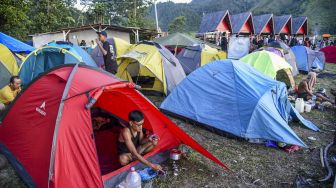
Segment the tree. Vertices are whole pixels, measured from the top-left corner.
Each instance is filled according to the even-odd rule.
[[[169,25],[169,29],[167,30],[171,33],[180,32],[185,32],[186,22],[186,17],[183,16],[180,16],[176,17]]]
[[[0,31],[5,32],[5,33],[18,38],[21,39],[27,39],[29,32],[27,27],[30,23],[30,21],[27,15],[30,5],[29,1],[23,0],[3,0],[1,1],[0,10]]]

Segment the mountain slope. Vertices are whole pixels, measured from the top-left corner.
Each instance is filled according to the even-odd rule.
[[[322,33],[336,33],[336,15],[334,12],[336,8],[336,3],[331,0],[276,0],[278,1],[270,0],[234,0],[236,1],[228,0],[194,0],[188,4],[176,4],[172,2],[158,3],[157,7],[160,27],[163,31],[167,31],[170,22],[177,16],[185,16],[187,19],[187,31],[197,31],[201,21],[203,14],[220,10],[228,9],[231,14],[242,13],[240,12],[251,11],[256,15],[266,13],[274,13],[275,15],[290,14],[297,16],[303,15],[308,16],[309,21],[308,22],[311,31]],[[154,10],[151,10],[149,17],[154,18]]]

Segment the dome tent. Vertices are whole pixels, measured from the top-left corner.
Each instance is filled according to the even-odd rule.
[[[299,71],[308,72],[312,69],[315,68],[321,70],[323,70],[325,65],[325,58],[323,53],[318,51],[311,50],[311,49],[304,46],[294,46],[291,48],[295,55],[297,63],[298,69]]]
[[[141,86],[141,90],[150,94],[156,94],[158,93],[167,95],[185,78],[185,74],[181,65],[174,55],[167,49],[161,45],[154,42],[147,41],[137,44],[133,45],[126,53],[119,58],[120,63],[118,69],[116,76],[117,76],[125,80],[131,81]]]
[[[112,37],[114,38],[108,38],[107,40],[109,43],[113,48],[114,54],[116,54],[116,58],[118,58],[122,56],[131,46],[132,45],[123,40],[116,37]],[[99,67],[102,67],[104,64],[104,60],[103,55],[99,47],[97,45],[92,51],[90,54],[91,56]]]
[[[40,74],[56,66],[67,64],[73,64],[80,63],[95,67],[98,67],[94,61],[87,52],[82,49],[77,45],[68,42],[58,41],[49,43],[41,48],[37,49],[29,54],[21,65],[19,73],[23,85],[26,86],[36,77]]]
[[[276,48],[282,51],[284,57],[287,62],[292,66],[292,70],[293,76],[296,76],[299,72],[297,66],[296,57],[295,55],[289,46],[284,43],[285,42],[279,41],[275,41],[268,43],[268,47],[271,47]]]
[[[183,49],[182,50],[177,56],[177,58],[180,62],[186,74],[190,74],[193,71],[199,67],[216,60],[226,59],[226,54],[224,51],[220,51],[205,44],[200,44],[193,46],[189,46]]]
[[[222,163],[166,117],[140,93],[134,89],[135,85],[121,80],[106,72],[95,68],[77,64],[59,66],[44,73],[37,78],[18,96],[5,115],[0,125],[0,150],[9,160],[28,187],[52,187],[56,188],[71,187],[114,187],[125,177],[132,166],[140,167],[140,163],[135,161],[125,167],[111,168],[109,172],[102,174],[100,170],[102,166],[99,155],[105,155],[108,150],[98,154],[97,137],[93,136],[93,131],[90,104],[116,117],[122,122],[128,121],[128,113],[136,109],[144,112],[145,120],[143,127],[160,137],[160,141],[155,149],[144,157],[153,162],[159,162],[166,159],[169,150],[181,144],[187,145],[224,167]],[[120,125],[115,123],[109,131],[109,137],[105,137],[103,144],[111,146],[116,144],[118,132]],[[112,165],[118,163],[118,155],[115,147],[107,147],[114,151],[114,155],[109,156]],[[43,87],[52,85],[54,87]]]
[[[250,65],[266,75],[272,78],[283,82],[288,86],[286,87],[290,87],[294,88],[295,84],[295,82],[292,73],[292,68],[285,60],[285,59],[271,52],[265,51],[258,51],[249,54],[240,59],[240,61],[244,62]]]
[[[16,76],[18,73],[19,67],[21,63],[21,60],[4,45],[2,44],[0,44],[0,89],[7,85],[9,83],[11,75],[12,76]]]
[[[160,107],[163,110],[194,121],[207,127],[232,134],[239,137],[251,139],[264,139],[293,144],[306,147],[305,143],[301,140],[289,126],[288,123],[289,116],[300,121],[306,126],[311,129],[316,131],[320,130],[314,124],[306,120],[292,107],[287,98],[287,90],[284,84],[264,75],[245,63],[234,60],[226,60],[210,63],[196,70],[180,83],[177,87],[163,102]]]

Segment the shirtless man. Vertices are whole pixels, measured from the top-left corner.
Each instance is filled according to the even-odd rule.
[[[335,102],[319,93],[313,93],[314,87],[316,83],[316,73],[312,72],[310,72],[307,77],[307,78],[302,80],[299,85],[298,88],[298,98],[302,98],[307,101],[308,100],[310,99],[315,95],[317,99],[318,100],[324,102],[322,101],[327,101],[333,103]]]
[[[137,159],[144,164],[157,171],[162,169],[161,165],[151,163],[142,156],[143,155],[153,150],[156,146],[159,140],[158,136],[153,135],[149,138],[145,138],[142,127],[144,123],[144,116],[142,112],[137,110],[135,110],[129,113],[129,125],[122,130],[120,134],[118,139],[118,143],[119,161],[122,166],[124,166],[128,164],[134,160]]]

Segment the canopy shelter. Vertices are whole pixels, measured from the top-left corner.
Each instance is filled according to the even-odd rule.
[[[326,60],[326,62],[331,63],[335,63],[336,65],[336,46],[328,46],[319,50],[324,53]]]
[[[323,53],[318,51],[311,50],[311,49],[304,46],[295,46],[291,48],[294,53],[295,54],[298,68],[298,70],[307,73],[313,69],[324,70],[325,64],[325,57]]]
[[[185,74],[181,65],[174,55],[167,49],[163,46],[157,43],[147,41],[132,46],[127,53],[126,53],[119,58],[120,63],[116,75],[121,78],[125,80],[131,81],[141,86],[141,90],[149,94],[163,94],[167,95],[185,78]]]
[[[21,60],[4,45],[2,44],[0,44],[0,89],[7,85],[9,83],[11,75],[12,76],[14,76],[18,75],[19,67],[21,63]]]
[[[264,34],[271,35],[269,34],[274,34],[274,29],[273,14],[265,14],[263,15],[253,16],[253,21],[255,34],[261,35]]]
[[[306,16],[302,16],[300,17],[294,17],[292,20],[292,32],[290,32],[294,35],[308,35],[308,20]]]
[[[296,57],[295,55],[289,46],[284,43],[285,42],[279,41],[274,41],[270,43],[268,43],[268,47],[276,48],[282,52],[283,56],[288,63],[292,66],[292,70],[293,76],[296,76],[299,72],[297,66]]]
[[[287,86],[289,88],[294,88],[295,84],[295,83],[292,72],[292,68],[289,63],[285,61],[285,59],[271,52],[265,51],[259,51],[248,54],[239,60],[250,65],[259,71],[273,79],[284,82]]]
[[[194,46],[203,45],[205,44],[213,48],[221,48],[217,46],[195,38],[185,34],[181,33],[174,33],[169,35],[168,36],[155,39],[154,42],[156,42],[161,45],[166,47],[169,50],[175,55],[179,54],[185,47],[190,47]]]
[[[292,16],[290,15],[283,15],[281,16],[274,16],[274,33],[275,35],[286,34],[290,35],[292,30]]]
[[[132,46],[129,43],[119,38],[115,37],[107,39],[107,40],[111,46],[111,48],[113,51],[113,53],[117,59],[118,58],[121,57],[123,54],[127,52],[127,50]],[[95,62],[99,67],[103,67],[104,65],[104,59],[103,54],[100,49],[99,46],[96,46],[92,51],[90,54],[93,59]]]
[[[117,143],[121,129],[127,125],[129,112],[140,109],[144,114],[144,122],[143,126],[149,133],[158,135],[160,139],[156,148],[144,157],[154,163],[160,163],[168,158],[170,150],[182,144],[186,144],[211,160],[226,168],[224,164],[215,157],[158,110],[152,103],[136,90],[134,84],[120,80],[107,72],[89,66],[68,64],[56,68],[44,73],[31,83],[29,87],[15,100],[0,124],[0,150],[7,158],[28,187],[51,187],[55,188],[74,187],[92,187],[96,188],[109,187],[115,187],[124,180],[130,168],[134,166],[138,169],[144,167],[137,160],[121,168],[118,160]],[[112,120],[109,125],[102,130],[93,130],[91,113],[97,109],[104,110]]]
[[[13,52],[16,53],[25,53],[27,54],[35,50],[35,48],[25,43],[20,41],[17,39],[5,34],[1,32],[0,33],[0,44],[2,44],[4,45]]]
[[[234,15],[230,15],[231,22],[232,28],[232,33],[235,34],[254,34],[254,28],[253,24],[252,13],[250,12],[244,12],[246,13],[242,13]]]
[[[80,63],[95,67],[98,66],[88,53],[77,45],[68,42],[58,41],[56,42],[52,42],[41,48],[39,48],[29,54],[21,65],[19,75],[21,79],[24,86],[26,86],[36,77],[42,73],[56,66],[67,64],[75,64]]]
[[[232,23],[230,19],[229,11],[227,10],[223,11],[219,11],[210,13],[204,15],[201,22],[198,33],[201,34],[203,34],[209,32],[223,32],[232,33],[232,29],[231,24]]]
[[[216,60],[219,60],[226,59],[227,55],[224,51],[219,51],[215,49],[203,44],[204,45],[199,45],[187,47],[182,50],[177,56],[177,58],[181,64],[184,70],[184,71],[187,75],[199,67]]]
[[[160,107],[163,110],[179,116],[179,117],[191,120],[212,130],[229,133],[238,137],[249,139],[261,139],[287,143],[306,147],[306,145],[295,133],[288,125],[288,120],[290,116],[294,119],[300,121],[309,128],[315,130],[320,130],[312,123],[304,119],[291,105],[287,97],[287,90],[285,84],[272,79],[264,75],[249,65],[239,61],[229,60],[217,61],[208,64],[196,70],[180,83],[177,87],[163,102]]]

